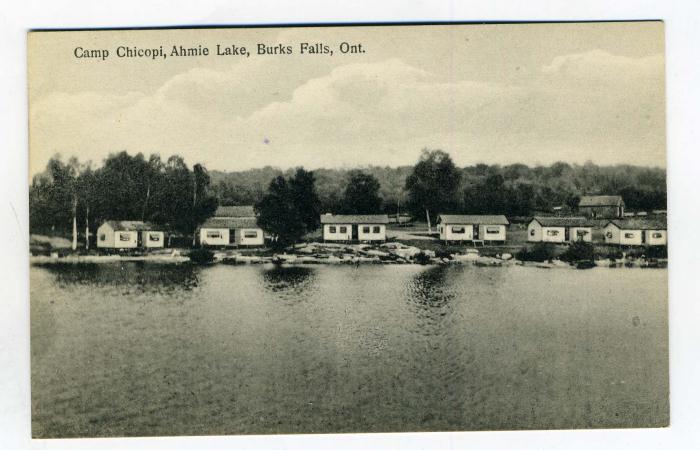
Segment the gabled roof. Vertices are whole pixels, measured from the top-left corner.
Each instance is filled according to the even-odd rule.
[[[113,230],[118,231],[159,231],[163,229],[154,225],[150,223],[141,221],[127,221],[109,220],[104,223],[109,225]]]
[[[621,229],[628,230],[663,230],[667,229],[667,223],[664,216],[657,218],[643,219],[637,218],[618,220],[610,220],[607,224],[613,224]]]
[[[509,225],[509,222],[504,215],[462,215],[440,214],[438,217],[438,222],[446,224],[457,224],[480,225]]]
[[[618,195],[596,195],[594,196],[582,196],[579,203],[579,207],[604,206],[620,206],[623,202],[622,197]]]
[[[387,224],[389,221],[387,214],[369,215],[340,215],[324,214],[320,216],[321,224]]]
[[[235,218],[213,217],[206,220],[200,227],[201,228],[233,229],[240,228],[259,228],[256,218],[252,217],[241,217]]]
[[[231,218],[244,217],[256,217],[254,207],[250,205],[243,206],[219,206],[214,213],[214,217],[227,217]]]
[[[565,217],[543,216],[536,216],[530,221],[537,221],[541,226],[548,227],[590,227],[593,225],[584,217]]]

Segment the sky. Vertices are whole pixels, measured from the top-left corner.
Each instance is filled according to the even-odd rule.
[[[112,152],[182,155],[189,164],[202,163],[210,170],[234,171],[266,166],[320,168],[345,168],[370,165],[397,166],[415,164],[423,148],[446,150],[458,165],[524,163],[532,166],[557,162],[665,166],[664,38],[662,22],[621,23],[404,26],[31,32],[28,39],[30,177],[43,170],[51,155],[74,156],[98,166]],[[163,48],[168,55],[173,45],[210,48],[210,56],[151,58],[117,58],[116,47]],[[292,46],[292,55],[256,55],[257,44]],[[217,46],[245,46],[252,54],[248,56],[215,56]],[[299,54],[302,42],[326,44],[334,54]],[[109,58],[75,58],[75,48],[110,50]],[[340,43],[361,44],[364,53],[340,53]]]

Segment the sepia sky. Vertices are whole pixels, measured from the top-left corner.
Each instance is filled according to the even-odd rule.
[[[308,168],[414,164],[423,148],[446,150],[460,167],[480,162],[506,164],[517,162],[533,165],[556,162],[612,164],[621,163],[665,167],[664,44],[662,22],[638,23],[497,25],[156,30],[29,33],[28,46],[30,121],[30,176],[43,170],[49,158],[57,152],[99,165],[110,152],[181,154],[189,164],[201,162],[210,170],[242,170],[269,165],[285,168],[303,165]],[[119,46],[162,47],[169,54],[173,45],[209,47],[210,56],[117,59],[115,49]],[[292,45],[293,55],[216,56],[216,44],[244,46],[254,53],[258,43]],[[299,55],[301,42],[327,44],[334,55]],[[75,47],[110,50],[107,60],[74,57]],[[341,55],[337,46],[341,43],[362,44],[366,53]]]

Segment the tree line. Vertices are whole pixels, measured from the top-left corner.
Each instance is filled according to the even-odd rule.
[[[174,155],[163,161],[156,153],[147,158],[141,153],[132,156],[125,152],[111,154],[98,169],[72,158],[64,163],[58,154],[50,160],[44,172],[35,176],[30,187],[30,227],[33,232],[49,231],[74,234],[77,226],[93,229],[106,219],[145,220],[162,226],[168,231],[189,235],[221,205],[256,205],[260,226],[273,235],[280,244],[291,242],[318,227],[320,213],[361,214],[408,212],[415,218],[433,223],[438,213],[504,214],[511,217],[550,211],[557,205],[574,211],[581,196],[589,194],[620,194],[630,210],[666,209],[666,175],[663,169],[627,165],[599,166],[592,163],[577,165],[560,162],[547,166],[530,167],[523,164],[501,166],[481,164],[459,168],[445,151],[425,149],[415,165],[395,168],[371,167],[350,170],[338,169],[320,169],[309,171],[299,168],[283,171],[270,167],[239,172],[210,172],[199,163],[189,168],[181,156]]]

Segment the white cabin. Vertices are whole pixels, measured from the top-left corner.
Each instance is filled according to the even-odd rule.
[[[387,214],[373,215],[341,215],[325,214],[320,217],[322,228],[323,241],[341,241],[345,242],[354,241],[365,242],[386,241],[386,225],[389,221]]]
[[[457,215],[439,214],[437,222],[437,228],[440,235],[440,239],[446,242],[451,241],[473,241],[496,242],[506,242],[506,228],[510,223],[504,215]]]
[[[257,224],[254,210],[252,206],[230,206],[217,208],[214,216],[203,223],[200,227],[199,231],[200,245],[205,246],[260,246],[264,245],[264,232]]]
[[[527,234],[527,240],[530,242],[543,242],[560,243],[580,241],[588,242],[592,242],[593,228],[586,218],[582,217],[552,217],[536,216],[528,223]]]
[[[127,249],[144,248],[148,249],[157,248],[163,248],[165,244],[165,233],[150,223],[139,221],[117,221],[111,220],[103,223],[97,230],[97,247],[105,249]]]
[[[666,221],[662,219],[654,220],[632,219],[625,220],[610,220],[603,229],[606,243],[616,245],[643,246],[654,246],[667,245],[667,228]]]

